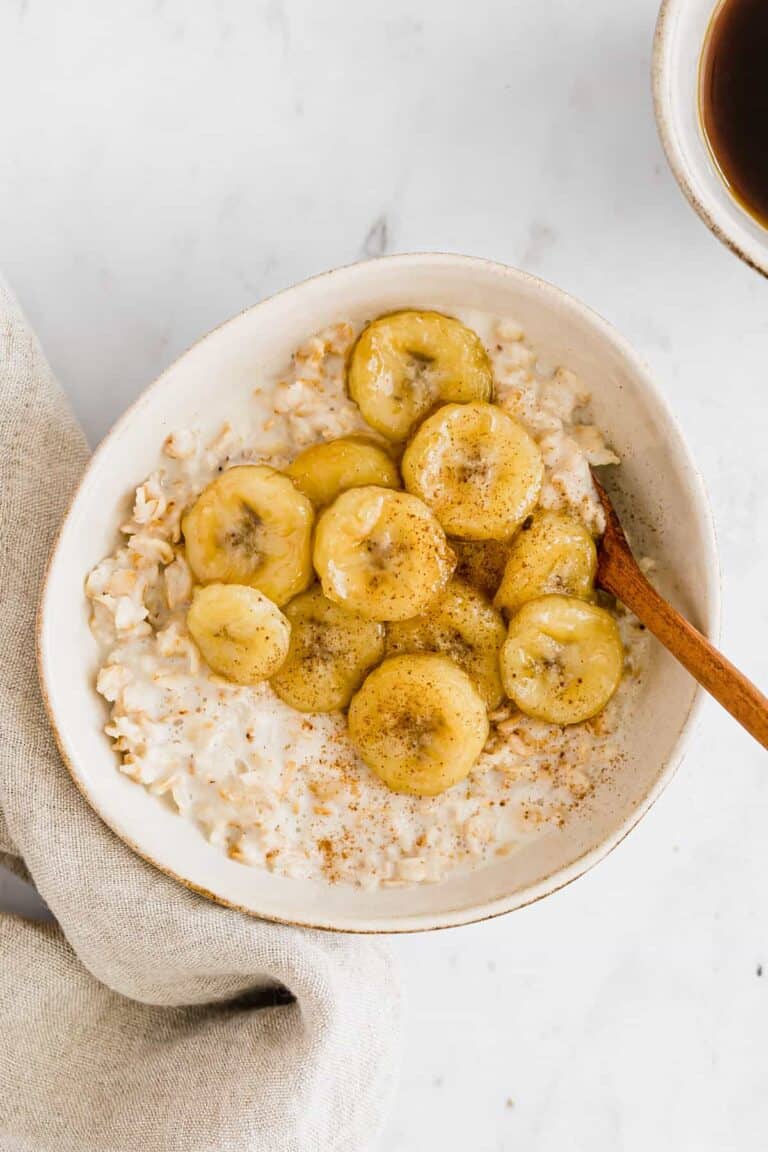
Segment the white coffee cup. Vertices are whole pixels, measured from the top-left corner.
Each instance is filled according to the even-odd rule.
[[[707,145],[699,113],[699,70],[702,51],[712,17],[719,5],[717,0],[663,0],[657,23],[654,42],[652,72],[655,113],[660,136],[669,164],[685,196],[707,226],[727,247],[758,272],[768,277],[768,230],[753,219],[731,194],[718,170]]]

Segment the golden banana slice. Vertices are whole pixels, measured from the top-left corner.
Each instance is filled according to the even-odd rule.
[[[311,535],[314,516],[312,505],[287,476],[265,465],[241,465],[225,471],[204,490],[182,521],[187,559],[197,579],[204,584],[214,581],[247,585],[257,588],[280,606],[308,586],[312,577],[311,554]]]
[[[488,603],[484,596],[468,585],[454,579],[430,605],[423,615],[407,620],[390,624],[387,629],[387,655],[420,652],[441,653],[451,658],[469,677],[489,709],[497,708],[503,697],[498,655],[506,637],[506,629],[500,614]]]
[[[351,489],[341,495],[319,518],[315,537],[314,563],[326,597],[370,619],[384,621],[401,620],[420,614],[447,583],[455,565],[455,557],[438,522],[428,508],[414,496],[376,486]]]
[[[271,682],[274,690],[288,704],[301,712],[330,712],[345,708],[370,668],[380,661],[384,653],[385,632],[384,625],[351,612],[325,597],[318,585],[292,600],[284,609],[291,626],[291,638],[287,659]]]
[[[521,710],[529,716],[560,725],[575,724],[590,718],[603,709],[617,688],[622,675],[624,655],[618,628],[612,616],[603,609],[578,599],[559,595],[549,595],[526,603],[512,620],[501,655],[501,675],[507,694]]]
[[[448,534],[469,539],[508,539],[536,505],[543,480],[543,463],[538,446],[523,428],[497,406],[485,403],[447,404],[422,423],[406,450],[402,462],[402,473],[406,489],[421,498],[433,511]]]
[[[447,657],[432,653],[390,657],[369,675],[351,702],[348,718],[350,736],[364,762],[393,791],[422,796],[437,795],[466,778],[480,755],[488,735],[489,727],[484,704],[467,675]]]
[[[385,436],[395,441],[405,441],[415,424],[439,402],[467,402],[473,400],[490,400],[493,395],[493,377],[489,358],[478,335],[454,318],[428,311],[402,311],[380,317],[363,330],[352,351],[348,369],[348,390],[367,423]]]
[[[514,615],[525,602],[546,594],[559,593],[584,599],[592,598],[597,559],[595,543],[590,533],[582,523],[569,515],[553,511],[539,511],[525,523],[511,544],[503,578],[494,602],[510,616]]]
[[[509,553],[509,542],[498,540],[472,541],[450,538],[449,543],[456,553],[457,557],[456,577],[464,581],[481,592],[490,599],[494,597],[501,583]]]
[[[382,447],[362,437],[346,437],[310,446],[297,456],[286,470],[296,487],[318,507],[327,506],[342,492],[354,487],[374,485],[399,490],[401,483],[396,464]]]
[[[188,629],[204,658],[213,671],[238,684],[255,684],[272,676],[285,660],[289,650],[291,625],[279,608],[263,593],[249,586],[213,583],[196,590],[187,615]]]

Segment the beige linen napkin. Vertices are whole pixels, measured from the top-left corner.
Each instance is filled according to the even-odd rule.
[[[21,857],[60,926],[35,924],[0,913],[0,1149],[4,1152],[203,1152],[303,1152],[370,1148],[393,1086],[398,1044],[399,993],[389,953],[384,943],[271,925],[209,903],[140,861],[104,826],[83,800],[57,756],[39,694],[34,657],[34,618],[44,564],[56,529],[88,454],[84,439],[9,291],[0,282],[0,851]]]

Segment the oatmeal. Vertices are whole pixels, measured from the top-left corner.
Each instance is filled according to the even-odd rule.
[[[346,360],[359,331],[343,322],[313,336],[295,352],[284,374],[254,391],[248,421],[224,422],[214,439],[203,439],[196,429],[180,429],[165,439],[156,469],[137,489],[120,547],[88,575],[86,591],[102,656],[95,686],[111,708],[106,730],[119,757],[119,770],[197,825],[206,837],[234,860],[285,876],[364,886],[428,883],[512,853],[543,830],[561,825],[621,757],[621,729],[644,669],[645,633],[620,605],[607,605],[624,644],[623,673],[617,689],[597,716],[574,724],[552,723],[521,711],[506,695],[498,674],[498,625],[488,621],[468,658],[466,636],[451,623],[454,606],[437,597],[447,561],[437,548],[434,555],[425,651],[438,635],[440,648],[477,679],[487,715],[475,728],[482,751],[459,782],[432,796],[394,792],[360,759],[342,703],[332,711],[311,711],[313,696],[291,684],[290,662],[269,681],[238,683],[237,674],[191,635],[196,616],[188,618],[197,580],[211,554],[192,551],[189,511],[212,482],[246,464],[293,472],[274,502],[288,498],[300,533],[302,500],[324,502],[295,461],[303,450],[348,436],[379,444],[371,472],[350,492],[385,492],[404,506],[413,497],[395,490],[400,483],[384,437],[347,393]],[[479,366],[488,354],[498,411],[537,447],[536,515],[563,514],[595,536],[603,529],[603,515],[588,466],[619,462],[589,418],[589,387],[565,367],[544,373],[517,325],[474,314],[460,317],[481,338],[486,351],[469,350]],[[269,584],[243,607],[256,628],[275,614],[319,643],[335,621],[327,597],[337,577],[332,552],[320,587],[308,590],[312,562],[291,545]],[[406,605],[405,614],[346,636],[337,653],[339,675],[330,686],[323,682],[326,701],[348,702],[355,672],[415,648]],[[460,576],[487,597],[500,588],[508,557],[500,541],[451,541]],[[408,395],[428,410],[436,372],[428,346],[416,358]],[[559,572],[557,585],[543,588],[569,597],[587,594]],[[288,646],[284,630],[264,674],[273,675]],[[519,582],[498,601],[499,610],[518,611]],[[352,451],[342,461],[344,468],[370,467]],[[450,624],[456,634],[455,654],[443,642]],[[422,468],[423,500],[432,499]],[[465,401],[441,394],[450,407]],[[531,509],[519,506],[521,522]]]

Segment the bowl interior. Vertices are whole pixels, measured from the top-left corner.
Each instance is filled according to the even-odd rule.
[[[52,561],[43,601],[40,636],[41,671],[60,745],[75,777],[99,814],[118,834],[159,867],[216,898],[268,918],[337,929],[396,931],[459,923],[515,908],[571,880],[613,845],[648,806],[673,769],[695,695],[694,684],[672,659],[655,645],[642,697],[626,736],[626,762],[616,776],[602,785],[564,829],[548,831],[519,853],[472,873],[429,886],[368,892],[280,878],[227,859],[191,825],[118,772],[104,731],[105,707],[93,689],[98,651],[89,629],[82,582],[90,568],[116,545],[116,527],[128,509],[132,490],[157,464],[161,442],[171,430],[195,425],[212,434],[225,418],[236,421],[253,389],[284,365],[293,348],[312,331],[341,318],[361,320],[404,306],[442,309],[477,308],[520,321],[537,350],[577,371],[592,388],[595,417],[624,460],[614,488],[637,548],[657,559],[662,589],[704,631],[716,627],[717,581],[711,525],[701,485],[673,420],[641,365],[611,329],[595,315],[551,286],[521,273],[486,262],[451,256],[392,257],[331,272],[280,294],[233,319],[193,347],[154,384],[125,415],[95,455],[63,527]]]
[[[662,7],[657,27],[653,71],[654,93],[658,125],[668,160],[683,191],[693,206],[719,238],[756,269],[768,276],[768,231],[755,221],[729,192],[707,147],[699,115],[699,62],[711,19],[720,0],[668,0]]]

